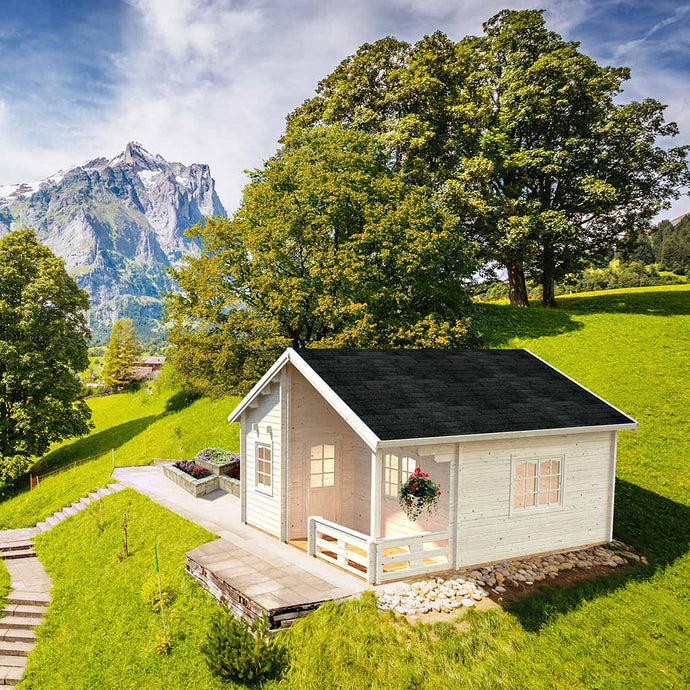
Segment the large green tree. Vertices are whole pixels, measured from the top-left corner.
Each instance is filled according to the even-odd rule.
[[[90,426],[90,409],[80,398],[81,383],[76,373],[88,367],[88,343],[90,335],[85,316],[88,305],[88,297],[68,274],[62,261],[37,240],[32,230],[16,230],[0,238],[0,484],[6,484],[27,469],[33,457],[43,455],[54,442],[88,433]]]
[[[112,389],[119,389],[134,380],[136,367],[141,354],[141,350],[137,334],[132,322],[128,317],[115,322],[112,328],[108,346],[106,351],[103,372],[104,385]]]
[[[168,296],[168,316],[173,322],[170,339],[177,347],[176,364],[185,376],[206,392],[215,393],[244,388],[258,377],[285,346],[368,347],[462,346],[475,342],[469,317],[470,305],[464,286],[476,268],[474,248],[457,228],[457,221],[428,189],[406,182],[402,175],[391,170],[387,154],[371,135],[334,126],[303,130],[259,170],[252,173],[240,207],[232,219],[214,218],[191,231],[204,240],[200,258],[188,258],[185,266],[172,273],[183,291]]]
[[[657,139],[676,135],[676,124],[664,122],[664,106],[652,99],[620,105],[616,99],[629,75],[629,69],[601,66],[581,52],[577,43],[566,41],[546,28],[541,11],[502,11],[484,24],[484,34],[454,43],[438,32],[412,46],[389,37],[362,47],[319,84],[316,95],[289,116],[286,142],[302,128],[334,123],[372,133],[386,149],[392,163],[405,177],[443,194],[447,204],[461,221],[459,227],[482,246],[485,258],[504,266],[508,273],[512,303],[527,305],[526,274],[542,283],[544,304],[554,306],[554,281],[607,254],[625,231],[649,228],[654,216],[690,179],[685,159],[689,147],[660,148]]]

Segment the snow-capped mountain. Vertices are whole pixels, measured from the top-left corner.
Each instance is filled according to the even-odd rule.
[[[138,143],[130,142],[123,152],[111,159],[99,158],[36,182],[0,186],[0,236],[19,227],[34,227],[40,240],[65,260],[68,270],[89,293],[91,300],[90,320],[95,340],[103,341],[115,319],[130,316],[143,337],[157,330],[161,307],[160,294],[173,287],[165,269],[177,264],[183,255],[198,255],[199,243],[183,234],[185,229],[211,215],[225,215],[225,211],[215,191],[215,184],[207,165],[168,162],[158,154],[151,154]]]

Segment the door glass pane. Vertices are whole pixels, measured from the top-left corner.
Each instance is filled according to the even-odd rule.
[[[322,461],[320,460],[312,460],[311,463],[311,471],[312,475],[316,474],[320,474],[322,470]]]
[[[320,474],[312,474],[310,480],[310,486],[313,488],[317,488],[322,486],[322,475]]]
[[[334,458],[335,454],[334,449],[334,445],[325,444],[323,447],[323,457],[326,458]]]
[[[334,474],[332,473],[325,473],[323,476],[323,486],[325,487],[330,486],[334,486]]]
[[[319,459],[323,457],[322,451],[323,447],[319,444],[320,445],[313,445],[311,448],[311,459]]]
[[[333,473],[334,471],[334,459],[332,458],[325,458],[323,461],[323,471],[325,472],[329,472]]]

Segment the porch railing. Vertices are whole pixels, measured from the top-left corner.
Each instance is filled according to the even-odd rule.
[[[355,575],[366,579],[369,584],[378,584],[444,570],[451,568],[448,530],[444,530],[376,539],[318,516],[310,516],[308,520],[308,554],[335,565]]]

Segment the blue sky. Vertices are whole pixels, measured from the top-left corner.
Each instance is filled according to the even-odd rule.
[[[439,28],[455,39],[480,32],[482,21],[507,5],[502,0],[175,0],[1,0],[0,15],[0,184],[35,180],[98,155],[114,155],[133,139],[170,160],[210,163],[222,201],[230,211],[237,203],[246,180],[243,170],[257,166],[274,151],[287,113],[312,94],[316,83],[362,43],[390,34],[411,42]],[[511,7],[544,7],[549,26],[569,39],[578,40],[586,52],[602,63],[631,66],[633,75],[622,98],[633,99],[651,96],[668,104],[668,118],[677,121],[682,131],[676,143],[690,143],[690,2],[670,1],[559,0],[527,1]],[[662,215],[672,217],[690,210],[687,196]]]

